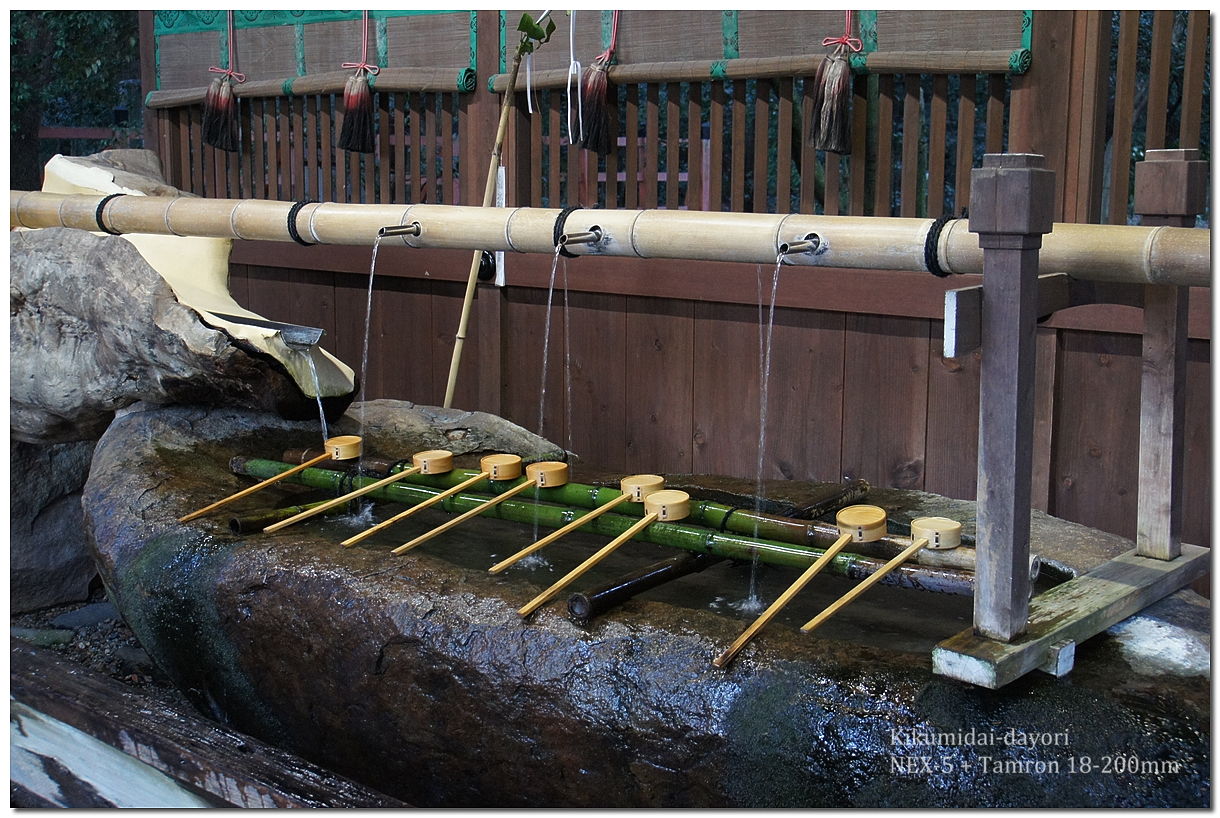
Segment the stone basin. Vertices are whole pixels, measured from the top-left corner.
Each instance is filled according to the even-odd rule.
[[[311,521],[270,535],[233,536],[223,512],[179,525],[176,518],[252,483],[227,468],[233,454],[278,459],[284,449],[320,444],[319,427],[248,412],[174,407],[129,412],[116,419],[97,447],[84,498],[86,521],[104,582],[143,646],[204,713],[418,806],[571,807],[1070,807],[1204,807],[1210,805],[1210,612],[1205,599],[1184,590],[1077,648],[1076,671],[1061,679],[1035,673],[994,692],[933,675],[930,649],[971,623],[970,598],[878,586],[812,636],[798,626],[853,584],[837,577],[818,578],[723,671],[710,663],[754,617],[738,609],[753,581],[767,602],[795,577],[795,570],[725,563],[656,589],[581,628],[554,602],[525,622],[515,610],[606,540],[587,535],[563,539],[532,565],[491,576],[485,568],[537,538],[530,525],[478,518],[398,558],[389,549],[450,518],[432,509],[350,549],[336,543],[370,523],[341,518]],[[528,459],[554,458],[556,448],[520,429],[481,415],[382,401],[352,408],[330,433],[361,433],[367,451],[395,458],[442,445],[472,458],[485,451],[516,451]],[[1131,547],[1121,539],[1039,515],[1034,549],[1070,574]],[[887,489],[869,499],[907,514],[950,513],[971,522],[973,504]],[[634,542],[624,547],[572,590],[677,552]],[[249,510],[302,495],[302,488],[285,485],[233,504]],[[398,510],[383,503],[375,520]]]

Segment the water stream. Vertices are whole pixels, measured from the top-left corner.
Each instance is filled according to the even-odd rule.
[[[764,306],[762,269],[757,267],[758,322],[759,344],[759,429],[757,453],[754,509],[757,514],[762,511],[764,488],[764,472],[766,464],[768,412],[774,318],[780,270],[782,266],[782,256],[777,260],[773,273],[767,311],[764,319]],[[743,613],[759,613],[765,606],[757,591],[757,578],[759,561],[756,554],[751,565],[749,586],[746,598],[731,605]],[[757,525],[753,535],[758,536]]]
[[[557,246],[553,257],[547,293],[544,324],[544,335],[542,343],[542,355],[537,434],[545,439],[546,399],[549,365],[549,342],[551,331],[552,307],[553,297],[562,246]],[[536,514],[533,529],[533,537],[535,541],[541,536]],[[565,316],[566,321],[567,288],[566,283],[566,266],[565,264],[564,288]],[[537,496],[534,501],[535,507],[540,503]],[[565,326],[565,353],[567,344]],[[539,555],[535,555],[541,560],[546,561]]]
[[[318,408],[323,442],[323,447],[330,436],[320,391],[320,384],[315,361],[314,356],[315,347],[312,347],[303,353],[307,360],[312,379],[313,386]]]
[[[382,236],[378,235],[375,239],[372,247],[370,268],[368,282],[360,374],[360,390],[359,394],[360,408],[358,415],[359,435],[364,437],[365,406],[368,378],[368,364],[371,328],[371,317],[377,257]],[[363,447],[356,465],[357,473],[363,473],[363,456]]]

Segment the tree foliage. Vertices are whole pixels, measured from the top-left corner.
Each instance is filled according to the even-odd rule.
[[[136,11],[11,11],[10,16],[10,95],[12,175],[14,187],[37,188],[41,170],[38,149],[38,129],[44,125],[112,127],[115,107],[126,106],[121,93],[122,83],[139,78],[138,19]],[[132,111],[141,109],[137,99]]]

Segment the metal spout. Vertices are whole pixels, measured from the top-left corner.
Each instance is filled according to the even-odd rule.
[[[407,224],[383,227],[378,230],[378,237],[382,238],[400,236],[419,236],[422,231],[422,226],[418,221]]]
[[[559,242],[560,246],[565,246],[577,244],[596,244],[601,242],[603,237],[602,229],[596,225],[592,225],[588,231],[573,233],[566,233],[561,236]]]
[[[228,322],[275,330],[280,333],[281,340],[291,348],[303,351],[307,351],[316,345],[324,333],[323,329],[319,328],[288,324],[249,317],[213,312],[216,317]]]
[[[816,253],[822,245],[821,237],[816,233],[808,233],[801,239],[783,243],[779,247],[778,256],[785,256],[806,253]]]

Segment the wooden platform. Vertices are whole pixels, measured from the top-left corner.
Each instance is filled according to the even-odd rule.
[[[933,651],[933,672],[994,690],[1037,668],[1061,677],[1072,669],[1075,645],[1099,633],[1206,574],[1210,565],[1210,549],[1183,543],[1181,557],[1168,561],[1138,556],[1134,549],[1032,599],[1026,633],[1008,643],[987,639],[967,630],[940,643]]]

